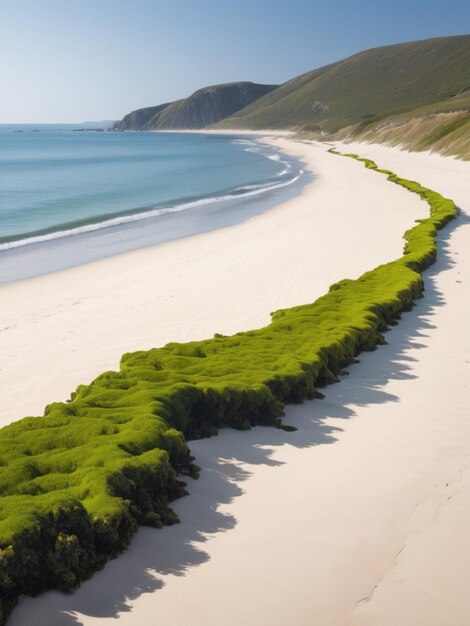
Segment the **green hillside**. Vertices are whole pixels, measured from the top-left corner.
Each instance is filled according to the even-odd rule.
[[[129,130],[198,129],[207,127],[235,129],[292,129],[307,137],[318,139],[354,139],[401,145],[413,150],[433,150],[470,159],[470,52],[470,34],[393,45],[363,51],[344,60],[310,71],[279,86],[255,84],[249,82],[229,83],[200,89],[186,99],[134,111],[115,124],[115,130]]]
[[[226,117],[235,113],[276,88],[276,85],[265,85],[248,82],[236,82],[206,87],[198,90],[187,98],[158,106],[141,109],[134,111],[115,124],[115,129],[121,130],[198,129],[214,124]]]
[[[216,126],[221,128],[278,129],[292,128],[302,131],[333,133],[343,128],[380,116],[400,113],[449,99],[470,88],[470,34],[394,45],[367,50],[346,59],[312,71],[289,81],[236,114],[229,116]]]

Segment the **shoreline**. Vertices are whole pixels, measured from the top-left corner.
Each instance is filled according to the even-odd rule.
[[[246,188],[233,185],[231,189],[199,197],[186,197],[169,204],[143,210],[126,212],[105,217],[97,216],[81,222],[61,224],[26,234],[15,236],[11,240],[0,242],[0,285],[8,284],[90,263],[107,258],[185,238],[237,224],[253,216],[261,214],[297,195],[312,176],[301,169],[299,160],[277,151],[276,147],[262,141],[260,137],[252,137],[253,149],[260,153],[263,159],[271,159],[283,164],[282,178],[273,175],[263,182],[247,184]],[[246,134],[232,136],[242,139]]]
[[[370,180],[370,172],[359,172],[349,162],[337,164],[338,157],[327,153],[323,147],[275,138],[275,145],[303,162],[316,177],[298,196],[240,224],[150,248],[145,248],[43,276],[0,286],[4,328],[0,336],[0,349],[5,356],[7,366],[0,373],[0,386],[3,390],[2,425],[26,415],[40,415],[48,402],[67,399],[72,390],[96,377],[100,372],[116,368],[122,354],[175,341],[182,342],[211,337],[216,331],[227,335],[268,324],[270,311],[313,301],[327,291],[331,284],[346,277],[354,278],[371,268],[400,256],[402,249],[402,234],[417,218],[426,216],[426,206],[417,198],[409,199],[404,208],[396,209],[406,191],[391,187],[379,212],[373,194],[380,196],[386,181]],[[336,176],[346,176],[358,197],[351,202],[351,190],[338,184]],[[20,393],[22,379],[27,371],[31,390],[27,397]],[[343,254],[331,257],[330,243],[336,236]],[[191,326],[186,323],[187,311],[191,311]],[[339,222],[344,224],[344,230],[337,234]],[[369,230],[364,231],[363,222],[368,221]],[[51,364],[44,367],[44,354]],[[312,271],[311,261],[320,269]],[[56,372],[55,363],[63,364]],[[384,223],[388,230],[385,238]]]
[[[286,422],[293,423],[289,416],[291,413],[295,421],[295,410],[300,418],[301,437],[295,440],[298,447],[293,443],[286,442],[285,436],[283,436],[283,441],[273,433],[253,433],[250,444],[247,441],[248,451],[243,447],[248,436],[243,432],[234,458],[234,444],[237,441],[237,434],[230,432],[223,433],[222,449],[217,447],[217,440],[222,438],[222,436],[210,441],[199,442],[202,455],[207,444],[209,450],[206,462],[209,466],[212,458],[212,471],[223,472],[224,459],[238,459],[233,466],[234,475],[230,476],[230,471],[227,474],[227,484],[225,490],[230,489],[229,484],[234,485],[244,479],[240,478],[240,472],[250,474],[245,476],[244,492],[248,492],[248,496],[239,494],[232,494],[232,498],[225,496],[220,503],[221,496],[219,496],[216,508],[219,515],[224,515],[225,510],[228,512],[225,514],[233,516],[237,519],[240,517],[240,521],[235,526],[229,526],[226,529],[231,528],[231,533],[221,533],[223,526],[217,530],[204,530],[210,534],[215,534],[208,549],[210,550],[210,562],[205,563],[204,568],[191,567],[184,577],[172,577],[170,573],[165,578],[165,593],[161,590],[156,593],[158,604],[151,609],[151,611],[158,610],[161,616],[167,617],[175,624],[184,624],[188,614],[184,612],[189,610],[193,611],[197,607],[197,619],[195,623],[215,623],[216,614],[220,618],[220,602],[225,602],[219,598],[218,592],[220,592],[222,598],[224,589],[219,586],[218,582],[223,583],[223,588],[231,590],[231,594],[235,588],[237,597],[245,597],[247,609],[250,610],[250,615],[269,616],[269,623],[284,624],[284,619],[291,614],[294,603],[293,598],[298,596],[299,602],[295,602],[297,624],[311,623],[307,621],[302,621],[302,614],[307,620],[307,614],[310,620],[312,615],[312,607],[318,612],[315,616],[318,619],[323,619],[322,624],[332,624],[336,625],[346,623],[345,621],[338,621],[338,617],[343,617],[344,607],[349,607],[348,601],[352,589],[359,589],[361,586],[366,587],[373,573],[375,576],[387,559],[392,557],[397,538],[396,535],[399,535],[406,517],[405,513],[415,501],[417,496],[422,496],[423,485],[420,486],[419,480],[423,483],[422,476],[419,475],[412,478],[417,483],[413,486],[412,494],[415,498],[410,497],[409,488],[406,494],[400,494],[399,505],[396,523],[390,526],[390,520],[388,522],[388,531],[384,532],[385,555],[382,548],[382,556],[378,540],[376,545],[373,547],[378,556],[369,563],[368,569],[373,571],[367,571],[367,575],[360,569],[360,576],[357,576],[358,580],[351,584],[351,579],[345,575],[345,582],[348,580],[350,586],[340,586],[343,594],[340,595],[340,603],[336,593],[329,589],[329,593],[325,594],[325,568],[327,573],[331,572],[332,576],[327,576],[327,584],[334,580],[336,584],[342,584],[342,578],[338,580],[337,572],[334,568],[342,562],[344,567],[344,553],[341,540],[345,536],[341,523],[345,520],[344,512],[342,513],[341,506],[346,505],[349,512],[348,524],[352,524],[352,538],[348,536],[348,542],[356,541],[356,543],[351,543],[351,547],[357,550],[359,547],[363,551],[361,540],[358,539],[362,536],[363,543],[371,532],[371,528],[376,528],[377,518],[375,517],[370,521],[368,517],[361,517],[370,507],[367,499],[363,500],[360,495],[361,491],[370,486],[371,494],[377,494],[377,480],[368,480],[366,475],[359,474],[361,479],[357,483],[357,489],[351,491],[351,485],[349,483],[344,483],[345,494],[349,497],[344,501],[337,502],[338,491],[335,492],[336,497],[330,503],[330,508],[324,507],[325,501],[328,502],[328,492],[321,483],[315,482],[312,489],[311,480],[307,482],[300,480],[300,485],[295,482],[304,475],[306,477],[312,476],[312,463],[319,466],[317,475],[314,471],[313,476],[318,475],[327,480],[327,484],[334,491],[335,483],[342,476],[345,466],[352,462],[353,466],[350,468],[357,473],[357,469],[354,466],[357,465],[357,454],[360,450],[364,457],[359,465],[361,468],[369,470],[368,464],[373,458],[377,464],[378,458],[374,442],[372,451],[364,447],[364,436],[366,437],[366,442],[371,440],[373,434],[380,435],[380,428],[377,430],[376,420],[368,420],[368,428],[364,428],[364,421],[355,419],[344,424],[344,418],[350,415],[325,416],[325,428],[316,435],[323,435],[317,441],[315,436],[312,439],[312,433],[306,432],[305,428],[305,417],[310,415],[310,419],[307,417],[307,431],[310,429],[308,423],[312,418],[309,403],[289,411]],[[129,550],[129,553],[114,563],[111,564],[100,574],[97,575],[95,582],[86,583],[74,597],[79,597],[78,604],[76,600],[61,597],[60,594],[49,594],[47,597],[23,603],[16,615],[20,619],[29,613],[20,613],[33,603],[42,608],[39,610],[41,615],[52,615],[65,621],[53,621],[58,624],[71,623],[64,613],[68,605],[71,611],[78,611],[85,624],[104,623],[107,617],[114,618],[114,613],[111,615],[97,614],[98,607],[94,608],[93,598],[94,598],[93,587],[89,587],[98,582],[98,579],[101,577],[101,583],[103,583],[102,576],[107,576],[111,572],[111,579],[116,583],[116,576],[119,576],[117,568],[120,562],[127,557],[131,559],[130,564],[131,568],[124,568],[125,572],[122,574],[127,575],[129,571],[133,574],[138,573],[136,567],[140,571],[140,566],[133,560],[136,556],[134,547]],[[335,554],[340,557],[339,561],[331,558],[331,554],[324,553],[322,557],[323,543],[315,544],[315,549],[311,553],[312,547],[304,544],[303,551],[305,554],[298,553],[294,550],[290,555],[291,544],[288,538],[292,533],[297,543],[311,537],[311,525],[313,521],[317,526],[317,533],[320,532],[320,540],[322,537],[322,515],[319,515],[323,510],[326,516],[324,522],[326,531],[328,527],[328,535],[339,548],[339,554]],[[133,618],[144,624],[144,615],[149,615],[149,601],[151,602],[153,595],[141,596],[137,594],[137,599],[133,602],[133,611],[130,614],[126,608],[128,600],[125,593],[120,601],[123,609],[125,612],[120,614],[125,623],[132,623]],[[302,513],[297,523],[296,518],[291,516],[291,510],[287,511],[276,509],[278,499],[269,487],[270,484],[272,486],[272,471],[277,468],[276,490],[278,494],[280,488],[283,494],[283,484],[288,494],[301,508]],[[279,601],[272,598],[273,584],[276,584],[274,579],[277,560],[274,561],[270,557],[271,554],[279,559],[279,564],[284,572],[293,568],[294,588],[288,574],[287,579],[283,579],[284,593],[289,597],[289,605],[279,605]],[[410,471],[410,461],[414,460],[415,448],[409,457],[405,454],[406,450],[400,453],[403,458],[402,461],[407,461],[408,465],[404,464],[398,473],[393,466],[393,450],[391,450],[387,440],[383,441],[381,448],[382,453],[386,452],[386,462],[381,463],[387,471],[394,470],[400,480],[406,480],[408,476],[405,471]],[[262,554],[265,558],[250,564],[253,569],[251,576],[253,576],[253,582],[256,581],[256,596],[244,584],[241,588],[239,584],[243,582],[243,569],[252,549],[255,549],[258,557]],[[407,430],[416,425],[403,419],[403,414],[400,419],[399,429],[396,424],[396,415],[393,421],[384,421],[390,431],[387,435],[393,435],[393,437],[400,437],[403,427]],[[337,193],[340,191],[341,183],[345,184],[342,178],[340,183],[331,179],[328,196],[333,202],[330,202],[330,210],[335,200],[338,202]],[[343,397],[345,381],[335,387],[338,402],[338,412],[340,407],[347,408],[348,394]],[[202,589],[216,589],[217,602],[213,597],[210,609],[201,610],[206,603],[202,594]],[[358,401],[357,411],[364,412],[367,404],[372,404],[372,412],[378,409],[370,397],[364,402],[364,391]],[[318,410],[321,415],[323,408],[331,406],[328,404],[329,390],[327,392],[327,400],[324,401],[325,404],[316,402],[314,406],[315,424],[318,417]],[[349,507],[351,499],[356,497],[355,509],[359,502],[358,512],[360,513],[355,526],[354,517]],[[149,565],[148,558],[143,561],[152,569],[157,567],[159,581],[164,573],[165,566],[156,561],[155,565]],[[153,546],[154,540],[158,540],[144,531],[138,534],[140,537],[144,536],[145,549],[149,550],[149,540]],[[177,597],[189,598],[180,603],[180,613],[167,613],[173,607],[177,607],[177,603],[175,603],[175,593]],[[437,476],[430,471],[431,465],[427,471],[429,475],[424,476],[427,490]],[[313,607],[311,604],[312,589],[310,589],[312,580],[316,581],[314,587],[317,587],[316,598],[317,604]],[[434,451],[431,444],[436,443],[427,441],[429,449],[424,451],[429,456],[429,463],[434,463],[435,457],[430,453]],[[243,613],[239,614],[240,608],[232,612],[233,624],[243,618]],[[353,565],[357,568],[360,561],[346,559],[346,572]],[[378,176],[374,173],[368,173],[367,190],[375,189],[370,176]],[[320,448],[310,448],[313,446],[317,446],[319,443],[332,443],[337,438],[339,442],[335,446],[321,446]],[[135,597],[128,585],[118,584],[118,592],[121,588],[125,588],[130,597]],[[186,510],[190,518],[189,512],[191,511],[191,497],[180,504],[190,508]],[[406,483],[401,484],[397,478],[394,483],[398,494],[400,488],[403,489]],[[372,232],[373,222],[370,216],[367,226],[369,238]],[[339,516],[336,513],[332,516],[331,504],[339,505]],[[261,535],[257,538],[255,529],[263,529],[263,540],[260,543],[259,539]],[[304,499],[307,492],[312,501],[312,506],[305,505]],[[273,528],[264,525],[270,519],[273,521],[278,517],[281,519],[272,524]],[[315,569],[318,566],[315,580],[315,570],[311,571],[311,568],[307,567],[308,563],[313,562]],[[227,584],[224,576],[228,573],[227,570],[231,572],[230,584]],[[449,471],[450,466],[455,464],[455,459],[451,458],[445,469]],[[327,606],[329,601],[334,601],[336,613],[332,613],[332,607]],[[147,589],[156,591],[160,585],[152,586],[149,578],[148,584],[151,586]],[[366,370],[365,375],[370,377],[375,368],[377,370],[377,363],[372,370]],[[158,531],[158,537],[162,536],[163,533],[172,532],[173,529],[165,529],[164,531]],[[351,449],[351,434],[359,433],[353,440],[355,446]],[[384,202],[385,189],[383,187],[381,190],[380,202]],[[390,400],[377,401],[380,405],[383,402],[385,407],[390,406]],[[318,564],[305,556],[310,553],[318,561],[320,559]],[[406,176],[409,173],[404,168],[395,171]],[[328,463],[330,473],[325,472],[325,466],[322,471],[322,463]],[[250,458],[250,454],[254,454],[257,449],[260,452],[257,462],[255,455]],[[197,533],[191,539],[192,543],[198,544]],[[392,199],[404,202],[404,196],[398,197],[400,194]],[[111,612],[111,605],[105,600],[105,608]],[[360,607],[360,611],[367,611],[369,604]],[[244,527],[240,529],[244,519],[249,521],[248,528],[245,522]],[[194,557],[188,560],[195,566],[197,562]],[[187,525],[184,527],[184,519],[183,519],[183,533],[188,533]],[[260,513],[265,510],[268,513],[267,519]],[[202,604],[194,604],[196,598],[200,598]],[[54,602],[56,602],[56,610],[60,612],[60,616],[54,612]],[[376,265],[370,262],[366,269],[370,269]],[[259,506],[260,501],[265,502],[266,508]],[[289,531],[288,536],[284,536],[282,529]],[[379,166],[387,166],[377,158]],[[285,228],[285,224],[277,224],[277,228]],[[385,487],[379,479],[380,491]],[[374,511],[376,515],[382,511],[382,507]],[[224,567],[225,574],[221,575],[220,566]],[[343,275],[337,278],[343,278],[351,272],[344,272]],[[391,332],[400,332],[401,325]],[[411,429],[415,438],[420,434]],[[143,545],[137,542],[137,548],[141,550]],[[366,593],[363,597],[369,603],[369,597]],[[234,495],[237,496],[237,500],[231,505]],[[352,178],[348,182],[353,182],[352,171],[348,172]],[[331,220],[331,211],[325,217]],[[387,229],[387,234],[391,239],[390,228]],[[413,333],[413,324],[407,331]],[[270,446],[279,450],[270,452]],[[253,485],[255,485],[255,498],[253,499]],[[331,262],[331,247],[330,256],[324,258]],[[393,341],[390,341],[390,349],[393,350]],[[356,603],[361,603],[361,598],[356,598]],[[275,269],[279,270],[283,268],[279,264]],[[423,454],[423,446],[419,449],[419,453]],[[360,151],[362,157],[366,155],[363,150]],[[165,560],[165,551],[163,550],[163,564]],[[364,202],[367,199],[362,197],[358,199]],[[348,258],[348,269],[350,269],[350,258]],[[203,583],[203,588],[200,587],[198,580]],[[344,210],[341,218],[346,219]],[[434,185],[437,191],[441,191],[437,185]],[[262,580],[261,596],[259,586]],[[157,558],[162,552],[157,550]],[[192,603],[192,608],[190,609],[188,601]],[[328,425],[328,420],[332,422],[331,427]],[[346,450],[343,443],[346,438]],[[298,245],[298,241],[293,242],[293,245]],[[315,450],[315,457],[310,454]],[[222,541],[222,557],[220,551]],[[306,602],[307,598],[310,598],[310,603]],[[280,544],[279,538],[284,537]],[[89,618],[84,618],[83,615],[88,615]],[[262,220],[266,226],[266,219]],[[195,526],[199,528],[201,522]],[[314,578],[306,574],[313,574]],[[371,252],[368,246],[367,253]],[[255,429],[257,432],[264,429]],[[280,474],[281,468],[285,471]],[[256,511],[256,516],[253,517],[253,513]],[[246,548],[251,547],[247,553]],[[259,624],[267,622],[258,621]],[[305,445],[310,440],[310,445]],[[358,536],[359,528],[362,529]],[[285,211],[279,211],[279,213],[285,213]],[[394,494],[387,492],[389,496]],[[45,611],[53,611],[47,614]],[[194,488],[198,489],[197,483]],[[416,178],[422,182],[417,175]],[[389,182],[387,185],[393,187]],[[385,507],[387,513],[389,508]],[[384,621],[374,623],[385,623]],[[341,423],[341,430],[338,425]],[[349,450],[349,457],[346,451]],[[254,466],[261,464],[261,467]],[[239,478],[237,480],[236,475],[238,474]],[[349,198],[351,196],[349,188]],[[379,241],[383,244],[383,239]],[[349,390],[351,385],[347,385]],[[453,433],[449,433],[449,438]],[[229,468],[225,467],[225,472]],[[288,515],[288,520],[284,514]],[[284,309],[287,305],[283,304]],[[355,171],[355,174],[358,174],[358,171]],[[377,357],[380,357],[380,354],[377,354]],[[332,441],[326,441],[331,438]],[[419,443],[418,439],[415,445]],[[214,466],[214,457],[216,465]],[[225,543],[225,552],[223,546]],[[365,360],[369,359],[368,355]],[[345,432],[344,436],[341,431]],[[315,249],[315,253],[319,252]],[[277,552],[273,548],[276,547]]]

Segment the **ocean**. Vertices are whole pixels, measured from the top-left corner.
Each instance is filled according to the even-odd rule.
[[[63,269],[109,256],[237,223],[297,193],[308,177],[298,162],[249,137],[179,133],[130,132],[100,132],[74,129],[70,126],[30,126],[0,126],[0,282],[9,282]]]

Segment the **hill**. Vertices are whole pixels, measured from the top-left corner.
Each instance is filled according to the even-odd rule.
[[[169,103],[159,105],[140,109],[133,111],[125,116],[122,120],[115,122],[114,129],[119,130],[146,130],[151,119],[162,110],[169,106]]]
[[[171,129],[199,129],[216,123],[226,117],[235,113],[276,88],[276,85],[265,85],[248,82],[236,82],[206,87],[198,90],[186,99],[133,111],[115,124],[114,128],[118,130],[148,130]]]
[[[197,129],[207,127],[251,130],[274,129],[292,129],[308,138],[366,140],[404,146],[413,150],[431,149],[470,159],[470,34],[392,45],[363,51],[348,58],[308,72],[277,87],[246,82],[218,85],[201,89],[186,99],[134,111],[115,124],[115,129]]]
[[[290,128],[306,132],[334,133],[343,128],[382,116],[400,113],[454,98],[470,88],[470,35],[440,38],[388,46],[367,50],[340,61],[304,74],[287,82],[241,111],[223,120],[217,127],[252,129]]]

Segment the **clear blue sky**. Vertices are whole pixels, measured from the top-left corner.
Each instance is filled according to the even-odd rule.
[[[131,110],[184,97],[201,86],[240,80],[270,83],[280,83],[299,74],[367,48],[425,38],[470,32],[470,1],[464,0],[265,0],[0,0],[0,123],[29,122],[76,122],[88,120],[118,119]]]

